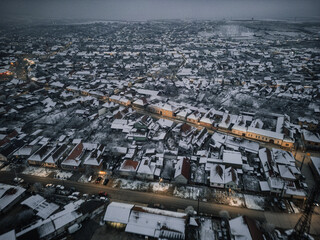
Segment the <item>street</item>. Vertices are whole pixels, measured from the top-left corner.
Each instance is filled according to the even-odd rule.
[[[193,206],[194,209],[197,209],[197,201],[188,199],[184,199],[176,197],[146,192],[142,192],[113,188],[102,185],[98,185],[90,183],[83,183],[66,180],[47,178],[29,175],[19,174],[19,177],[23,178],[28,183],[32,184],[38,182],[44,185],[50,183],[57,185],[58,184],[63,185],[68,188],[75,187],[79,192],[91,194],[98,194],[100,190],[108,193],[112,201],[119,201],[140,204],[160,203],[164,205],[166,209],[173,210],[181,209],[182,210],[189,206]],[[293,228],[301,214],[276,213],[265,211],[260,211],[218,204],[215,204],[207,202],[200,202],[200,213],[209,215],[219,216],[219,213],[222,209],[228,211],[231,217],[235,217],[239,215],[245,215],[255,219],[263,221],[266,220],[270,223],[274,224],[276,228],[288,229]],[[320,217],[319,212],[313,215],[310,232],[316,235],[320,235]],[[0,174],[0,181],[11,185],[15,176],[13,172],[6,172],[2,171]]]

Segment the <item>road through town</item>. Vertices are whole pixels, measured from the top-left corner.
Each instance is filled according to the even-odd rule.
[[[60,184],[66,187],[75,187],[79,191],[83,193],[96,194],[100,191],[104,191],[108,193],[112,201],[120,201],[141,204],[157,203],[162,204],[167,208],[171,210],[184,209],[189,206],[193,206],[197,210],[197,201],[188,199],[184,199],[172,196],[146,192],[141,192],[129,190],[115,188],[104,186],[100,184],[83,183],[66,180],[57,179],[45,177],[41,177],[30,175],[18,174],[22,178],[28,183],[32,184],[38,182],[44,185],[49,183],[56,184]],[[266,220],[270,223],[274,224],[276,228],[289,229],[294,227],[301,214],[276,213],[265,211],[252,210],[245,208],[235,207],[207,202],[200,202],[200,213],[209,215],[218,216],[220,211],[223,210],[227,210],[232,218],[239,215],[245,215],[255,219],[262,220],[262,221]],[[312,219],[311,234],[320,235],[320,214],[314,214]],[[13,172],[0,171],[0,182],[11,184],[15,176]]]

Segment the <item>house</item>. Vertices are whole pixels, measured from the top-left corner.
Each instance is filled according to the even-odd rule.
[[[182,158],[176,163],[175,167],[175,171],[174,180],[176,183],[185,184],[187,184],[190,178],[190,170],[191,172],[190,166],[190,162],[188,158]]]
[[[105,150],[105,146],[101,144],[95,148],[91,150],[87,157],[86,159],[85,157],[83,164],[85,167],[87,166],[96,171],[98,171],[101,169],[103,162],[102,154],[103,154]]]
[[[187,218],[187,214],[145,207],[135,205],[132,209],[125,230],[128,234],[129,233],[145,236],[154,239],[167,239],[184,240],[186,236],[185,235]]]
[[[66,158],[61,164],[61,167],[66,170],[79,170],[79,169],[81,166],[81,158],[85,150],[82,142],[79,142],[71,151],[70,153]]]
[[[79,201],[72,202],[66,205],[63,210],[56,213],[45,219],[36,220],[36,221],[30,224],[16,233],[17,239],[46,239],[61,238],[61,235],[65,233],[68,229],[70,227],[74,225],[78,225],[86,219],[92,218],[102,211],[104,207],[105,203],[99,200],[91,200],[87,201],[81,200],[77,200]]]
[[[226,168],[224,172],[224,184],[225,188],[233,189],[237,189],[238,187],[239,180],[237,170],[232,167],[228,167],[230,168]]]
[[[46,167],[51,167],[55,168],[59,166],[61,162],[61,161],[66,153],[67,153],[69,149],[67,145],[65,144],[60,145],[62,146],[57,146],[56,148],[48,158],[44,161],[43,166]]]
[[[314,178],[318,181],[320,181],[320,157],[310,157],[310,161],[309,165],[313,173]]]
[[[43,164],[43,163],[50,154],[54,151],[55,147],[48,144],[44,144],[41,148],[37,150],[34,154],[30,156],[27,160],[30,166],[31,165],[39,165],[39,166]]]
[[[243,163],[242,156],[240,152],[236,151],[223,150],[223,163],[224,163],[226,167],[231,166],[235,168],[240,168],[241,170]]]
[[[26,189],[23,188],[19,186],[14,186],[1,183],[0,184],[0,214],[2,214],[6,212],[13,206],[22,199],[25,193]]]
[[[152,180],[154,179],[154,175],[156,167],[156,163],[152,161],[151,162],[151,158],[144,157],[141,161],[137,171],[136,177],[140,179]]]
[[[307,149],[320,149],[320,135],[317,133],[309,131],[305,129],[303,129],[302,132],[302,139],[304,144]]]
[[[246,216],[239,216],[239,217],[229,220],[230,232],[233,240],[264,240],[265,238],[262,233],[262,232],[258,227],[257,223],[252,219]]]
[[[317,120],[304,117],[299,117],[298,120],[298,124],[303,128],[305,128],[312,131],[316,130],[319,125],[319,121],[317,121]]]
[[[129,204],[117,202],[111,202],[107,207],[105,214],[103,219],[109,226],[119,228],[125,228],[128,224],[131,211],[134,206],[133,204]]]
[[[225,166],[220,164],[212,164],[210,168],[210,173],[209,182],[211,187],[224,188],[224,182],[225,184],[224,178]]]
[[[134,177],[136,174],[137,170],[139,166],[139,163],[140,162],[129,159],[128,160],[124,160],[121,165],[119,169],[118,170],[119,175],[122,176],[129,176]]]
[[[155,239],[170,239],[181,240],[185,239],[185,235],[187,219],[187,214],[157,209],[135,205],[123,203],[115,202],[111,202],[108,206],[105,213],[104,220],[109,226],[117,228],[124,228],[126,232]]]
[[[25,145],[25,142],[23,140],[19,140],[15,139],[16,140],[13,140],[3,147],[0,151],[0,161],[6,161],[10,160],[13,156],[15,152]]]

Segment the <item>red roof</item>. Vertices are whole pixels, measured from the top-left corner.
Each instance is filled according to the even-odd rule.
[[[139,162],[137,161],[130,160],[126,160],[123,164],[123,168],[125,169],[129,169],[131,168],[136,169],[138,166]]]
[[[185,178],[189,180],[190,176],[190,162],[188,158],[184,158],[183,161],[181,173]]]
[[[184,123],[183,125],[182,123],[181,130],[183,132],[187,132],[191,130],[191,126],[188,124]]]
[[[83,150],[83,144],[80,142],[73,150],[67,158],[67,160],[71,159],[75,159],[80,156]]]

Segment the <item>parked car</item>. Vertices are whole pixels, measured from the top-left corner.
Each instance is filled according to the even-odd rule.
[[[101,182],[102,178],[103,177],[98,177],[95,182],[96,184]]]
[[[281,200],[280,205],[281,209],[286,210],[286,206],[284,202],[282,201]]]
[[[70,195],[77,197],[79,197],[80,196],[80,192],[74,192]]]
[[[103,180],[103,185],[107,185],[109,181],[108,177],[107,179],[106,177],[104,181]]]
[[[89,175],[88,182],[90,182],[92,181],[92,176],[93,178],[92,174],[90,177]]]
[[[107,197],[108,193],[107,195],[107,192],[100,191],[99,194],[100,197],[105,196],[103,197]]]
[[[19,183],[20,184],[24,182],[25,181],[21,178],[17,177],[12,180],[16,183]]]

